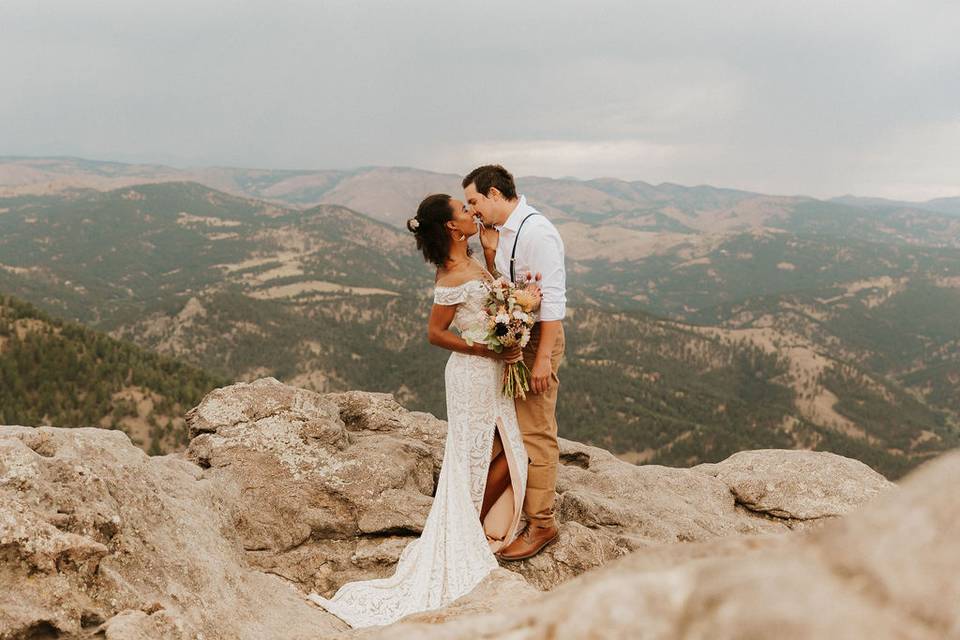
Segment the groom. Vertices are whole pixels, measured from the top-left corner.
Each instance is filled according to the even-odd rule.
[[[558,369],[564,353],[565,342],[562,324],[566,304],[563,242],[557,230],[549,220],[528,204],[523,196],[518,196],[512,175],[500,165],[484,165],[470,172],[462,181],[466,200],[474,214],[483,220],[481,242],[488,268],[506,278],[523,281],[529,274],[541,274],[542,301],[538,321],[523,352],[525,362],[531,371],[530,391],[525,399],[517,398],[515,402],[517,415],[529,461],[527,485],[523,508],[529,524],[515,540],[496,555],[504,560],[521,560],[534,556],[559,536],[554,514],[555,491],[559,453],[557,438],[556,404],[559,384]]]

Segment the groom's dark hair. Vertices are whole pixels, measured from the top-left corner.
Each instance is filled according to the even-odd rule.
[[[517,198],[516,188],[512,174],[500,165],[483,165],[470,172],[462,181],[462,188],[467,188],[470,184],[474,184],[477,191],[487,197],[491,188],[496,188],[507,200],[513,200]]]

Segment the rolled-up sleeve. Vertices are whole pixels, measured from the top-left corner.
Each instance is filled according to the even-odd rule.
[[[537,225],[525,239],[529,244],[524,254],[529,257],[529,270],[533,273],[541,273],[542,300],[539,316],[540,321],[562,320],[565,316],[566,306],[566,292],[564,258],[564,245],[558,231],[551,223]]]

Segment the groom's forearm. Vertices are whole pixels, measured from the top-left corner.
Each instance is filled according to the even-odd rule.
[[[544,360],[549,363],[553,351],[555,343],[561,329],[561,320],[553,320],[551,321],[542,321],[538,323],[540,328],[540,338],[537,347],[536,360]]]

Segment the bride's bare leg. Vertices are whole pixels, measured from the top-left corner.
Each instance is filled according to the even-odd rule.
[[[490,509],[496,501],[510,485],[510,476],[508,462],[502,444],[498,430],[495,430],[495,437],[493,449],[493,458],[489,466],[488,474],[480,516],[482,522]]]

